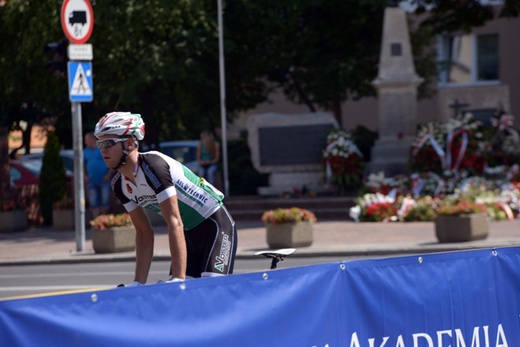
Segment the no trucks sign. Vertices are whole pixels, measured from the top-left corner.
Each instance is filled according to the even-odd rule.
[[[82,44],[88,41],[92,33],[94,24],[94,15],[92,7],[89,0],[65,0],[62,5],[61,12],[61,22],[64,33],[71,43]]]

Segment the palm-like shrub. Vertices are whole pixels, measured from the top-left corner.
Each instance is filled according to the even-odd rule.
[[[59,153],[60,147],[59,141],[57,137],[53,132],[49,132],[44,149],[44,155],[42,161],[42,166],[40,175],[39,194],[40,209],[43,219],[43,224],[49,226],[53,224],[52,212],[54,203],[61,200],[67,193],[67,186],[65,168],[63,161]]]

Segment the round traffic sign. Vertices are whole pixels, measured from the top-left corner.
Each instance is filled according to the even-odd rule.
[[[61,22],[64,33],[71,43],[81,44],[87,42],[92,33],[94,22],[94,15],[92,7],[89,0],[64,0],[61,10]]]

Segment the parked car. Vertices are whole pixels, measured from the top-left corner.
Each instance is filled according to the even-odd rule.
[[[173,158],[183,164],[196,174],[198,170],[197,155],[197,145],[199,141],[195,140],[185,140],[183,141],[172,141],[160,142],[158,150],[159,151]]]
[[[16,187],[27,185],[38,185],[39,183],[41,164],[40,160],[9,160],[10,178],[11,186]]]
[[[60,155],[64,163],[65,168],[67,177],[69,177],[73,176],[74,168],[74,153],[72,149],[66,149],[64,150],[60,150]],[[39,152],[41,153],[32,153],[23,155],[20,159],[23,160],[29,160],[27,159],[35,160],[39,160],[40,162],[40,170],[41,168],[41,164],[43,157],[44,152]]]

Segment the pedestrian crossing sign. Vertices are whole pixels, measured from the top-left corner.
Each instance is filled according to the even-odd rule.
[[[71,102],[91,102],[93,99],[92,69],[92,62],[76,62],[72,61],[68,63],[68,78],[69,94],[69,98]]]

